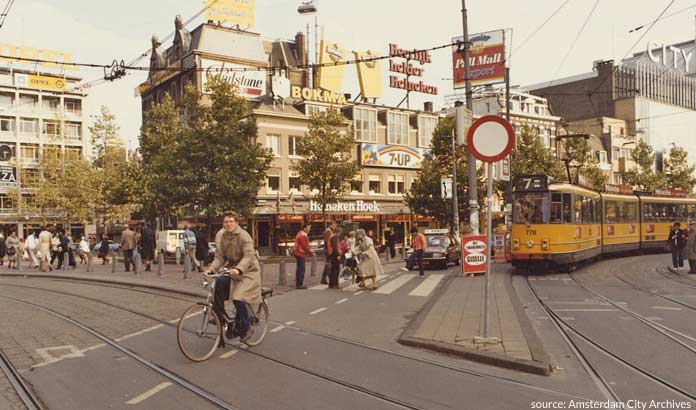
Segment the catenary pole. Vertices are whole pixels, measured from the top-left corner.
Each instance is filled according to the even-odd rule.
[[[479,209],[478,203],[477,176],[477,163],[476,159],[471,152],[467,149],[468,177],[469,207],[469,218],[470,230],[472,234],[479,234],[479,217],[478,213]],[[469,49],[470,45],[468,33],[468,25],[466,4],[465,0],[462,0],[463,37],[464,43],[463,58],[464,56],[464,66],[466,107],[471,113],[473,109],[472,92],[470,77],[470,72]]]

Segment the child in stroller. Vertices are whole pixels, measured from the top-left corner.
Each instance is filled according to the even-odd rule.
[[[353,251],[355,244],[355,231],[350,231],[343,239],[340,244],[344,267],[342,271],[342,277],[345,279],[350,279],[353,284],[363,281],[358,266],[357,258]]]

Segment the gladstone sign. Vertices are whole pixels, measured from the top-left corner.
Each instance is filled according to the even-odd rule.
[[[248,99],[256,98],[267,94],[266,75],[266,70],[258,70],[254,67],[243,66],[241,65],[218,61],[205,59],[201,59],[201,65],[203,70],[202,81],[202,88],[205,93],[205,88],[209,78],[220,75],[221,79],[237,86],[239,95]]]

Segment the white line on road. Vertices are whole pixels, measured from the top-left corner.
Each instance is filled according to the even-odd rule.
[[[415,274],[409,274],[407,275],[403,275],[395,279],[383,286],[374,291],[373,293],[382,294],[390,294],[402,286],[415,277]]]
[[[359,292],[355,292],[354,295],[356,295],[356,296],[361,294],[364,292],[362,291],[357,291]]]
[[[278,332],[286,327],[285,326],[285,325],[278,325],[278,326],[274,328],[269,332],[274,333]]]
[[[295,321],[289,321],[285,323],[286,325],[290,326],[295,324],[297,322]]]
[[[238,353],[240,351],[238,350],[230,350],[232,351],[223,354],[219,356],[219,358],[224,359],[228,358]]]
[[[126,404],[133,405],[137,404],[145,400],[154,395],[160,391],[172,385],[172,383],[168,382],[164,382],[146,392],[126,402]]]
[[[555,312],[615,312],[620,311],[617,309],[554,309]]]
[[[663,318],[659,317],[648,317],[644,318],[650,321],[663,321]]]
[[[139,335],[155,330],[164,326],[163,324],[160,324],[147,329],[142,330],[119,338],[115,339],[116,343]]]
[[[336,302],[335,304],[341,304],[349,300],[347,299],[349,298],[346,298],[342,299]]]
[[[680,311],[683,309],[680,307],[669,307],[657,306],[653,306],[652,309],[661,310]]]
[[[573,321],[576,319],[573,317],[562,317],[559,319],[566,321]]]
[[[323,290],[328,288],[328,285],[324,284],[320,284],[309,288],[309,290]]]
[[[309,313],[311,315],[315,315],[324,311],[328,309],[325,307],[321,307],[323,308],[320,308],[314,311]]]
[[[409,294],[409,296],[428,296],[435,288],[444,277],[444,274],[434,274],[428,276],[425,280],[412,291]]]

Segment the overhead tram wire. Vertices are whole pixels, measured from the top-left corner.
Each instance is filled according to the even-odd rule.
[[[540,25],[528,36],[510,53],[510,58],[518,51],[535,35],[554,17],[572,0],[567,0],[559,7]]]
[[[551,86],[556,77],[560,71],[566,60],[572,51],[581,36],[594,13],[598,6],[601,0],[596,0],[594,5],[590,12],[587,16],[570,47],[563,58],[559,66],[553,76],[551,80],[549,81],[548,86]]]
[[[696,4],[691,6],[687,7],[678,11],[658,19],[657,21],[665,20],[666,19],[673,16],[680,14],[685,11],[687,11],[691,9],[696,8]],[[636,32],[644,28],[647,23],[642,25],[641,25],[634,28],[628,31],[628,33],[631,33]]]
[[[8,0],[8,1],[5,6],[5,7],[0,15],[0,28],[2,28],[12,7],[15,0]]]

